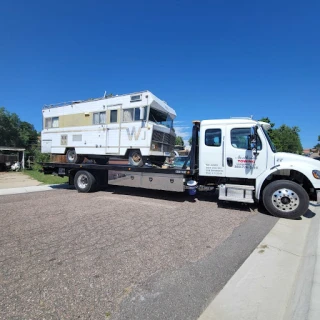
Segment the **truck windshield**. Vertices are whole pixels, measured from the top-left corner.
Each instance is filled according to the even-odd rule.
[[[264,128],[262,125],[261,127],[266,137],[273,152],[276,153],[276,151],[277,153],[276,148],[271,139],[268,133]]]
[[[173,128],[173,121],[169,115],[158,110],[151,108],[150,107],[149,121],[157,123],[165,126],[169,128]]]

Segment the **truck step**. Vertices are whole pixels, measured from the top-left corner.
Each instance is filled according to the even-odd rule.
[[[250,203],[254,203],[254,200],[252,199],[242,198],[232,197],[228,197],[220,196],[219,194],[219,200],[231,201],[238,202]]]
[[[229,184],[228,184],[223,185],[227,188],[239,189],[244,190],[254,190],[254,186],[246,185]]]
[[[254,203],[254,186],[240,185],[228,184],[224,184],[226,185],[220,185],[219,188],[219,200],[233,201],[237,202]]]

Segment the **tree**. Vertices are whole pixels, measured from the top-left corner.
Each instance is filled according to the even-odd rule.
[[[2,146],[13,147],[18,147],[26,149],[26,155],[33,155],[33,149],[36,145],[39,149],[38,142],[38,134],[33,125],[27,122],[20,120],[19,116],[15,113],[11,113],[1,106],[0,111],[0,135],[1,139],[0,143]]]
[[[271,128],[270,131],[275,125],[275,123],[272,123],[270,119],[268,117],[264,117],[259,120],[260,121],[265,122],[270,124]]]
[[[190,137],[188,141],[189,145],[192,146],[192,137]]]
[[[320,150],[320,134],[318,137],[318,142],[314,147],[315,149]]]
[[[299,135],[300,129],[297,127],[293,127],[291,128],[286,125],[282,125],[277,129],[274,130],[273,133],[274,142],[278,151],[283,152],[296,153],[301,154],[303,150]]]
[[[183,146],[184,148],[184,142],[181,136],[176,136],[175,141],[175,145]]]
[[[265,117],[260,120],[265,122],[270,123],[271,127],[268,133],[273,142],[276,147],[277,151],[281,152],[285,152],[301,154],[303,150],[299,134],[300,130],[297,126],[290,127],[284,124],[278,128],[274,129],[275,124],[271,122],[269,118]]]

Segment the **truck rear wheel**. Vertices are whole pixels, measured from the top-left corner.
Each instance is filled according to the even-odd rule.
[[[66,161],[69,163],[82,163],[84,159],[85,158],[81,155],[78,155],[75,150],[76,149],[68,149],[66,153]]]
[[[263,192],[263,201],[264,205],[268,212],[277,217],[295,219],[305,214],[308,209],[309,205],[309,198],[307,193],[303,187],[296,183],[292,181],[286,180],[277,180],[267,185]]]
[[[96,180],[94,176],[89,172],[84,170],[80,170],[75,174],[74,181],[75,188],[76,188],[78,192],[85,193],[87,193],[95,190],[97,183],[96,185]]]
[[[144,165],[144,163],[143,159],[139,150],[130,150],[129,155],[129,161],[130,165],[136,167],[140,167]]]

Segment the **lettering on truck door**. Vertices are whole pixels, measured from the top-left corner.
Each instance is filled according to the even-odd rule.
[[[224,133],[225,129],[224,126],[214,125],[209,125],[207,126],[202,126],[200,132],[200,144],[199,167],[199,174],[203,176],[218,176],[222,177],[225,175],[224,144]]]

